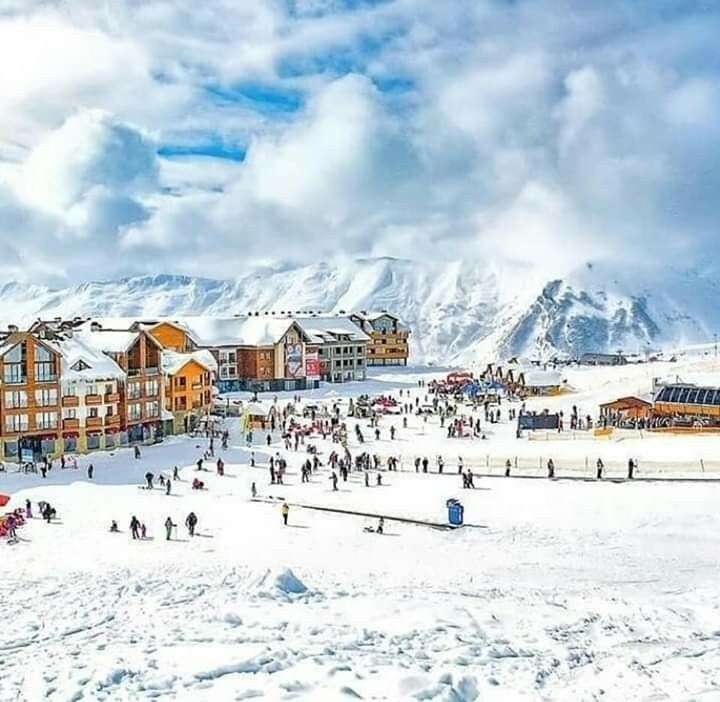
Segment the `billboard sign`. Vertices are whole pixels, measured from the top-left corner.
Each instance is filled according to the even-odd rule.
[[[285,348],[286,354],[286,378],[294,379],[304,377],[303,347],[302,343],[288,343]]]
[[[306,354],[305,366],[306,377],[314,379],[319,378],[321,374],[319,356],[317,352]]]

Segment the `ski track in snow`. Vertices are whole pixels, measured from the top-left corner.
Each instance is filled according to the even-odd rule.
[[[0,475],[0,491],[9,490],[18,503],[46,498],[57,506],[61,523],[49,526],[36,519],[21,529],[19,545],[1,544],[3,581],[0,603],[0,702],[48,700],[428,700],[439,702],[534,700],[720,700],[720,620],[717,597],[720,485],[624,484],[485,479],[474,493],[457,490],[457,476],[386,473],[385,487],[366,489],[355,474],[333,495],[324,469],[306,486],[297,485],[297,463],[306,456],[290,452],[289,485],[272,488],[288,500],[442,521],[446,497],[462,497],[468,521],[486,523],[489,528],[447,532],[387,521],[385,537],[362,533],[368,519],[291,508],[290,529],[282,528],[277,505],[247,502],[250,481],[268,492],[265,445],[255,446],[259,468],[249,469],[247,451],[236,436],[224,455],[227,477],[203,473],[209,489],[201,494],[188,490],[201,441],[179,438],[146,450],[136,462],[128,450],[93,456],[97,485],[55,468],[46,484],[36,476]],[[368,450],[436,453],[442,451],[450,464],[454,455],[518,449],[510,425],[500,425],[490,442],[460,443],[445,439],[435,419],[427,426],[412,418],[408,436],[366,442]],[[627,386],[630,370],[596,370],[576,395],[545,402],[564,404],[590,399],[593,387]],[[169,469],[181,464],[183,481],[173,485],[174,498],[136,488],[146,470]],[[650,441],[629,440],[632,451],[644,458],[670,451],[666,437]],[[134,512],[148,524],[152,540],[132,543],[126,525]],[[199,538],[184,537],[181,520],[191,508],[200,515]],[[571,457],[586,450],[585,441],[542,442]],[[379,376],[365,387],[377,389],[414,377],[408,372]],[[161,524],[169,512],[180,525],[177,540],[164,542]],[[675,459],[692,447],[693,437],[678,440]],[[110,518],[118,518],[122,534],[107,533]],[[718,440],[703,436],[701,446],[718,447]]]

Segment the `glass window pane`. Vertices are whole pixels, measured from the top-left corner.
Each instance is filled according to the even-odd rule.
[[[688,389],[685,402],[692,404],[696,403],[697,398],[699,394],[699,389]]]

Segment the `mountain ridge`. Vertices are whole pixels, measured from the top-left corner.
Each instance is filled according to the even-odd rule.
[[[518,356],[548,358],[557,355],[575,357],[587,351],[635,351],[671,342],[706,342],[720,326],[720,314],[714,301],[720,300],[720,285],[708,271],[587,264],[564,277],[545,280],[524,270],[471,261],[434,262],[384,257],[312,264],[288,269],[261,268],[223,279],[164,273],[123,278],[115,281],[89,281],[65,288],[52,288],[9,281],[0,287],[0,322],[27,324],[40,317],[109,316],[167,316],[189,314],[245,314],[252,311],[284,312],[389,309],[410,325],[412,361],[467,365]]]

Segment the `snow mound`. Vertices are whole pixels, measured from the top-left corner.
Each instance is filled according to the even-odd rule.
[[[253,589],[259,597],[275,599],[289,599],[309,593],[308,587],[288,568],[284,568],[279,570],[267,569],[264,574],[255,581]]]

